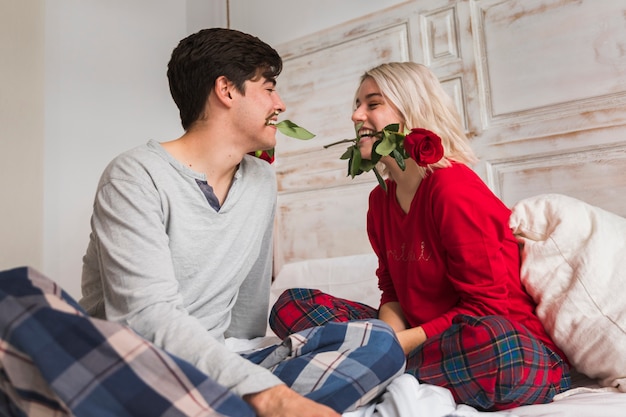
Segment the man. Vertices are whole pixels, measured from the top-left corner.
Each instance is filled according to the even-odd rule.
[[[186,360],[249,403],[259,416],[334,416],[376,396],[404,366],[404,356],[392,332],[380,321],[353,323],[318,329],[246,357],[229,351],[223,344],[225,337],[251,338],[265,334],[271,277],[272,231],[276,197],[276,181],[269,163],[247,154],[253,151],[274,148],[277,116],[286,109],[274,87],[283,62],[275,50],[253,36],[229,29],[205,29],[182,40],[173,52],[167,68],[171,94],[179,109],[184,135],[163,144],[152,140],[115,158],[102,175],[95,198],[90,241],[84,260],[81,304],[92,316],[122,323],[168,352]],[[349,337],[361,334],[363,342],[353,343]],[[323,363],[331,356],[336,363]]]

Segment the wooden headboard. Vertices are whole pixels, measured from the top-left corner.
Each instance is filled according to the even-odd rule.
[[[278,89],[287,105],[285,117],[318,134],[315,139],[305,142],[279,136],[275,163],[279,188],[275,241],[275,273],[286,263],[310,259],[344,256],[371,252],[365,229],[368,193],[377,183],[372,172],[350,179],[347,175],[347,162],[338,159],[348,145],[323,149],[324,145],[355,135],[350,118],[355,89],[364,70],[388,61],[413,61],[425,64],[435,72],[456,103],[480,161],[474,168],[508,206],[526,197],[549,192],[567,194],[626,217],[626,11],[620,2],[585,0],[505,0],[423,1],[415,0],[277,47],[284,59],[284,70],[279,79]]]

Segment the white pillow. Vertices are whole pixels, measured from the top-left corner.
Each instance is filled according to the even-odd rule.
[[[626,393],[626,219],[573,198],[556,194],[545,194],[519,201],[513,208],[510,225],[518,240],[523,243],[521,273],[522,282],[537,304],[537,314],[556,344],[560,347],[577,370],[593,378],[597,378],[602,385],[616,387]]]
[[[378,288],[378,281],[376,275],[376,270],[378,266],[377,257],[373,253],[300,261],[284,265],[272,284],[270,299],[272,305],[284,290],[297,287],[317,289],[334,296],[363,303],[377,309],[380,303],[381,292]]]

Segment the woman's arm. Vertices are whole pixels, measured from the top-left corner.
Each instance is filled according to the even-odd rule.
[[[408,323],[407,323],[401,308],[399,302],[388,302],[380,306],[379,313],[379,319],[384,321],[391,326],[393,330],[397,333],[408,328]]]
[[[406,356],[412,351],[423,344],[427,339],[426,334],[421,326],[408,329],[396,333],[398,340]]]
[[[379,310],[379,318],[389,324],[396,333],[396,334],[405,354],[406,355],[426,341],[426,335],[424,331],[421,327],[410,328],[405,318],[401,308],[399,302],[389,302],[382,305]]]

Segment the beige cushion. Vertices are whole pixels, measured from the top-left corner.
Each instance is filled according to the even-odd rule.
[[[573,198],[555,194],[545,194],[523,200],[514,205],[510,223],[511,228],[523,245],[521,273],[522,282],[538,305],[537,314],[556,344],[562,349],[576,369],[593,378],[598,378],[601,385],[617,387],[626,393],[626,219]]]

